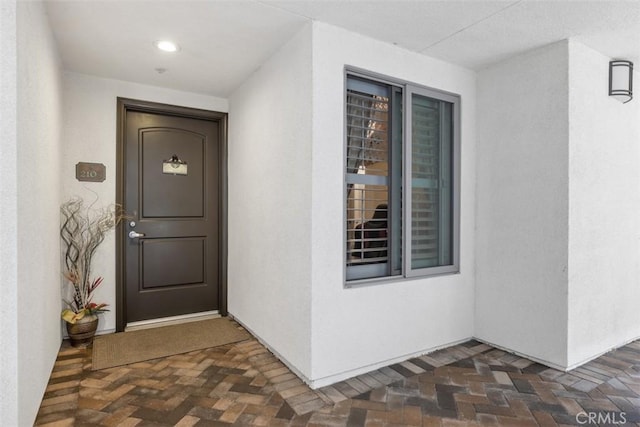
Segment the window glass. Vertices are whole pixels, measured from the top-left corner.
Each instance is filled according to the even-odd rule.
[[[412,276],[448,273],[458,271],[458,172],[457,123],[459,97],[407,84],[403,85],[347,75],[345,128],[346,134],[345,190],[346,222],[346,279],[352,281],[394,276]]]
[[[453,145],[451,127],[451,105],[452,104],[413,93],[411,125],[412,134],[411,153],[411,268],[415,269],[446,265],[453,263],[452,226],[453,209],[452,202],[452,151]]]
[[[363,267],[359,269],[352,268],[355,277],[373,277],[386,274],[388,261],[389,247],[388,205],[389,197],[389,116],[390,91],[389,86],[366,82],[356,79],[349,79],[346,104],[347,108],[347,195],[347,264],[352,267]]]

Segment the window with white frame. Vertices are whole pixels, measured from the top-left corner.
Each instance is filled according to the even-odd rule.
[[[351,283],[378,278],[422,276],[457,272],[459,268],[459,96],[404,83],[371,77],[357,73],[346,73],[346,163],[345,168],[346,216],[346,280]]]

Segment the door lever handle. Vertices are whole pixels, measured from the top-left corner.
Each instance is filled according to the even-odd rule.
[[[143,233],[139,233],[135,231],[134,232],[133,230],[128,233],[129,238],[133,239],[143,237],[146,235]]]

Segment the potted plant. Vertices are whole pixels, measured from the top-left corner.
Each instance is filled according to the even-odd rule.
[[[62,311],[61,316],[65,323],[72,345],[76,347],[85,347],[92,343],[98,324],[98,314],[108,310],[106,303],[97,303],[93,301],[94,292],[102,283],[103,277],[92,277],[92,261],[97,249],[104,240],[108,231],[114,228],[123,217],[120,207],[114,205],[101,209],[85,208],[82,198],[72,198],[61,205],[62,222],[60,232],[62,243],[64,266],[63,274],[67,282],[66,294],[63,298],[66,308]]]

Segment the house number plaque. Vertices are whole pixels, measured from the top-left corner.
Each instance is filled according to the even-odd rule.
[[[78,181],[101,182],[105,181],[106,175],[106,165],[99,163],[94,163],[80,162],[76,164],[76,178]]]

